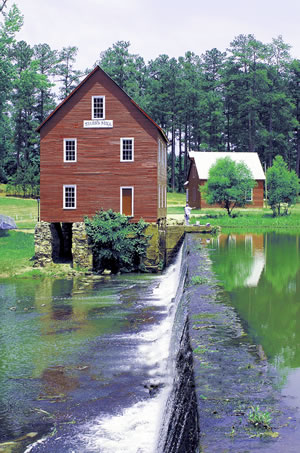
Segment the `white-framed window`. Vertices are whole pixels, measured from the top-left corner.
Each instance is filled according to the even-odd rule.
[[[251,189],[247,191],[246,194],[246,202],[252,202],[253,200],[253,189]]]
[[[121,162],[130,162],[134,161],[134,138],[126,138],[126,137],[120,139],[120,158]]]
[[[167,164],[166,147],[164,143],[160,140],[158,140],[158,161],[164,169],[165,167],[166,169]]]
[[[65,138],[63,142],[64,150],[64,162],[76,162],[77,160],[77,139],[75,138]]]
[[[125,215],[129,217],[134,217],[134,187],[130,186],[124,186],[120,187],[120,213]]]
[[[158,161],[160,164],[161,160],[161,142],[162,141],[158,140]]]
[[[168,156],[167,149],[167,145],[165,145],[165,168],[167,168],[167,154]]]
[[[92,96],[92,119],[105,119],[105,96]]]
[[[63,208],[66,209],[76,209],[76,185],[63,185]]]
[[[159,185],[158,188],[158,208],[162,207],[161,206],[161,185]]]

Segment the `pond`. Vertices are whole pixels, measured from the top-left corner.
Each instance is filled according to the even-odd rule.
[[[234,307],[243,321],[246,329],[255,342],[260,345],[270,364],[275,367],[278,373],[278,386],[283,394],[288,398],[290,403],[300,407],[300,264],[300,234],[295,234],[267,232],[263,234],[222,234],[210,242],[212,265],[214,272],[224,288],[230,302]]]
[[[94,276],[74,279],[30,279],[0,280],[0,450],[11,453],[20,452],[78,451],[93,452],[137,452],[154,451],[160,425],[161,406],[165,400],[171,380],[167,366],[171,333],[174,317],[177,290],[180,278],[180,267],[181,253],[175,262],[163,275],[131,274],[104,277]]]

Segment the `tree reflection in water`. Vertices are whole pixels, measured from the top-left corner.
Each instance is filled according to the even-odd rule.
[[[257,343],[261,344],[269,360],[282,374],[282,385],[293,369],[300,369],[300,272],[299,235],[293,234],[279,234],[271,232],[262,234],[230,235],[222,235],[211,243],[211,256],[213,269],[228,295],[231,303],[248,326],[249,333]]]

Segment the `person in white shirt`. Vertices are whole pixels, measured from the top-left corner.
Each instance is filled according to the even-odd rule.
[[[188,202],[187,204],[186,202],[186,205],[184,209],[185,224],[188,225],[189,225],[189,221],[191,210],[195,208],[190,207]]]

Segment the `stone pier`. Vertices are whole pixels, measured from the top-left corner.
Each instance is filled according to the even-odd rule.
[[[56,223],[40,222],[36,224],[35,233],[35,267],[39,266],[44,267],[53,263],[68,261],[73,263],[73,267],[81,267],[91,271],[93,267],[93,257],[91,248],[88,242],[85,226],[83,222],[73,223]]]
[[[81,267],[86,268],[91,271],[93,268],[93,256],[91,247],[89,243],[84,222],[78,222],[73,224],[72,231],[72,247],[73,265],[77,267]]]

